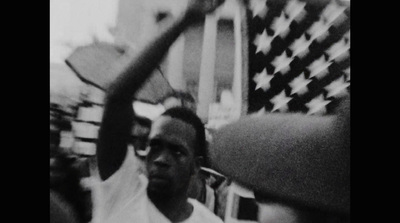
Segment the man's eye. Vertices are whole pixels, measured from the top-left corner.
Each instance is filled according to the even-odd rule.
[[[175,150],[174,153],[174,154],[179,156],[183,155],[183,152],[179,150]]]
[[[181,156],[185,154],[183,150],[184,149],[179,146],[174,146],[171,148],[173,153],[178,156]]]

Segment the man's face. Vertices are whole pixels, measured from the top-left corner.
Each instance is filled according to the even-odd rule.
[[[173,196],[177,194],[186,193],[190,179],[195,169],[195,161],[194,156],[195,140],[196,136],[194,127],[189,124],[177,119],[166,116],[162,116],[153,123],[149,136],[149,152],[147,156],[147,160],[146,165],[148,173],[149,183],[147,189],[148,194],[151,199],[166,198]]]

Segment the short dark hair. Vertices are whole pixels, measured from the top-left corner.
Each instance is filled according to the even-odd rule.
[[[195,154],[195,156],[201,156],[207,159],[206,144],[205,129],[203,124],[199,117],[191,110],[187,108],[183,107],[174,107],[169,109],[167,109],[163,114],[162,112],[161,116],[167,116],[169,117],[178,119],[193,126],[196,132]]]

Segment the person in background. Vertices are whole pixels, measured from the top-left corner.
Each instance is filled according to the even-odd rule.
[[[171,108],[177,106],[185,107],[193,111],[194,112],[196,112],[196,102],[193,96],[189,93],[185,91],[177,90],[176,90],[169,94],[168,94],[161,99],[161,103],[166,109]]]
[[[77,223],[81,222],[79,221],[75,210],[74,209],[67,201],[54,191],[50,190],[50,223]]]
[[[138,159],[138,163],[141,174],[146,172],[145,163],[147,152],[146,147],[147,149],[147,140],[150,130],[152,121],[149,119],[145,117],[136,117],[133,124],[131,132],[131,144],[133,148],[129,147],[129,148],[134,150],[134,154]]]
[[[215,212],[216,195],[214,189],[206,182],[209,180],[210,176],[207,172],[202,169],[200,169],[199,173],[193,176],[190,182],[189,188],[188,191],[188,196],[191,198],[195,199],[203,204],[211,211],[215,213]]]
[[[90,206],[90,196],[85,192],[80,184],[82,177],[78,167],[80,163],[76,156],[75,156],[68,151],[60,148],[60,132],[71,127],[71,125],[65,117],[62,108],[56,104],[50,104],[50,176],[50,200],[60,200],[68,206],[74,212],[76,220],[79,222],[87,222],[91,219]]]

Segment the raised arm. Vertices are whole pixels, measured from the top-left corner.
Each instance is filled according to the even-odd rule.
[[[125,67],[117,73],[120,73],[116,79],[110,86],[106,94],[105,105],[102,122],[99,132],[99,136],[97,144],[97,158],[100,177],[105,180],[119,169],[126,155],[131,126],[133,122],[134,115],[132,107],[133,97],[136,92],[149,77],[162,60],[170,47],[183,31],[191,25],[199,21],[206,14],[214,11],[225,0],[190,0],[186,10],[173,24],[154,40],[136,57],[127,63]]]

